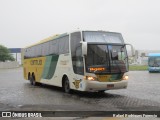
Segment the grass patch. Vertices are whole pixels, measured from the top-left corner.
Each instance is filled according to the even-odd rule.
[[[129,70],[132,71],[147,71],[148,70],[148,66],[146,65],[129,65]]]

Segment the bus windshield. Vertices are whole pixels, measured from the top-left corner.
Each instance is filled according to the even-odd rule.
[[[89,43],[87,52],[88,51],[86,59],[86,71],[90,73],[126,73],[124,72],[128,71],[128,60],[126,52],[126,49],[124,45],[96,45],[90,44]]]
[[[155,56],[157,57],[150,57],[149,60],[149,64],[148,62],[149,66],[150,67],[159,67],[160,65],[160,56]]]

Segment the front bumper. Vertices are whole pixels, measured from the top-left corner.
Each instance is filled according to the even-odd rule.
[[[151,72],[160,72],[160,67],[150,67],[147,69]]]
[[[97,91],[106,90],[119,89],[123,89],[127,88],[128,82],[128,80],[124,80],[116,82],[104,82],[94,81],[90,81],[86,80],[85,83],[86,81],[85,88],[82,90],[87,91]]]

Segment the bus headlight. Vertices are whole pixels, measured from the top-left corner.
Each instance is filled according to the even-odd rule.
[[[84,78],[85,80],[96,81],[97,79],[97,78],[90,76],[85,76]]]
[[[128,75],[124,75],[122,79],[124,80],[128,80],[129,76],[128,78]]]

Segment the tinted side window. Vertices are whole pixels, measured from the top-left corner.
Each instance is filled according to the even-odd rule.
[[[47,43],[43,43],[42,46],[42,56],[45,56],[49,54],[49,42],[45,42]]]
[[[31,52],[32,54],[31,48],[28,48],[28,57],[31,57],[32,56]]]
[[[35,56],[33,57],[40,57],[41,55],[41,45],[36,45],[35,48]]]
[[[64,54],[69,52],[69,36],[66,36],[58,39],[59,47],[59,54]]]
[[[82,75],[84,75],[84,66],[82,54],[82,49],[80,41],[81,41],[81,33],[79,32],[74,32],[76,33],[72,33],[71,36],[71,48],[72,62],[74,73]]]
[[[50,45],[50,54],[57,55],[58,53],[58,44],[57,40],[51,40],[53,41],[49,41],[51,42]]]
[[[24,50],[24,58],[28,58],[28,54],[27,49],[26,47]]]
[[[49,55],[53,55],[64,54],[69,52],[69,35],[63,37],[53,40],[52,40],[48,42],[43,43],[32,47],[30,47],[26,49],[25,50],[24,57],[27,58],[37,57]]]

